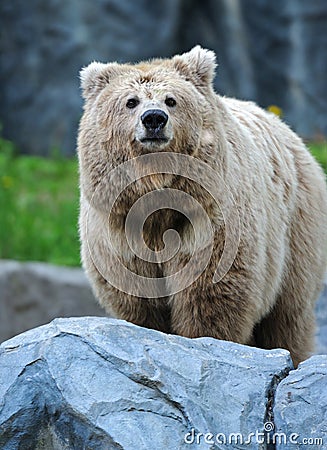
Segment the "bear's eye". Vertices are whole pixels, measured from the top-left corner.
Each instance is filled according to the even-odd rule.
[[[175,99],[171,97],[167,97],[165,101],[165,103],[168,107],[172,107],[176,106],[176,101]]]
[[[126,104],[127,108],[133,109],[134,108],[139,104],[139,100],[136,98],[130,98],[132,99],[128,99]]]

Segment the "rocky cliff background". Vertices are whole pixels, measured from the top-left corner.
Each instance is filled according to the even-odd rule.
[[[77,129],[82,110],[78,78],[79,69],[93,60],[106,61],[131,61],[158,56],[169,56],[189,49],[197,43],[217,51],[219,66],[215,87],[220,93],[241,98],[254,100],[264,107],[274,104],[282,109],[285,120],[305,138],[316,139],[327,135],[327,32],[327,2],[323,0],[274,0],[183,0],[171,0],[156,2],[149,0],[69,0],[35,0],[28,2],[21,0],[5,0],[0,3],[0,121],[3,137],[13,141],[22,152],[33,154],[50,154],[55,148],[68,155],[74,154]]]

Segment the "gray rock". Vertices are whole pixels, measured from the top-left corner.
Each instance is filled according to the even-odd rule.
[[[327,354],[327,276],[325,280],[324,288],[316,304],[316,308],[315,309],[317,322],[316,341],[316,345],[315,354]]]
[[[88,449],[107,450],[111,449],[140,450],[144,449],[169,450],[186,448],[203,449],[263,449],[262,437],[250,444],[236,442],[236,432],[246,439],[250,433],[263,432],[264,422],[271,417],[271,403],[276,383],[287,374],[292,366],[288,352],[281,350],[266,351],[209,338],[191,339],[169,335],[135,326],[126,322],[104,318],[77,318],[73,319],[57,319],[50,324],[27,332],[0,345],[0,446],[1,450],[60,449]],[[226,436],[227,444],[215,443],[218,433],[221,441]],[[213,433],[206,437],[198,433]]]
[[[92,293],[91,289],[82,269],[61,267],[43,263],[20,263],[13,261],[2,261],[0,263],[0,342],[26,330],[47,323],[57,317],[68,317],[73,316],[96,315],[105,316],[104,311],[98,305]]]
[[[276,449],[279,450],[297,450],[305,448],[315,449],[325,449],[327,445],[327,356],[314,356],[299,365],[298,369],[289,373],[288,377],[281,381],[276,392],[274,412],[275,426],[276,433],[282,433],[280,438],[276,442]]]
[[[326,77],[322,75],[327,69],[327,35],[324,31],[327,26],[327,4],[325,0],[317,0],[308,2],[296,0],[276,0],[272,2],[257,0],[243,0],[238,2],[246,28],[243,36],[249,60],[252,64],[252,82],[255,90],[253,98],[262,105],[276,104],[282,108],[286,121],[302,136],[313,139],[322,134],[327,135],[327,124],[325,120],[327,105]]]
[[[82,105],[78,84],[78,70],[93,60],[108,61],[134,61],[155,56],[167,56],[187,50],[197,43],[217,51],[219,66],[216,86],[221,93],[254,100],[265,107],[270,104],[276,104],[284,110],[285,118],[301,135],[310,138],[327,133],[326,115],[327,107],[326,73],[327,69],[327,4],[325,0],[305,1],[294,0],[269,2],[260,0],[201,0],[169,0],[162,2],[115,0],[73,0],[69,2],[63,0],[33,1],[14,0],[0,2],[0,122],[3,126],[3,137],[13,140],[23,152],[45,154],[58,147],[65,154],[74,154],[77,127]]]
[[[169,0],[162,4],[145,0],[134,2],[118,0],[96,0],[92,2],[85,0],[73,0],[69,2],[62,0],[35,0],[28,5],[22,0],[15,0],[10,2],[0,2],[0,28],[1,32],[0,49],[0,122],[3,126],[3,135],[17,144],[20,150],[28,153],[49,154],[54,149],[59,149],[63,153],[71,155],[75,153],[77,125],[82,112],[82,100],[80,95],[78,74],[82,66],[89,64],[92,60],[133,60],[173,52],[175,49],[173,45],[181,0]]]

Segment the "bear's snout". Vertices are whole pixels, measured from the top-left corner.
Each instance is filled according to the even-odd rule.
[[[145,110],[140,117],[138,125],[136,131],[136,139],[141,142],[143,146],[154,148],[161,148],[169,143],[173,136],[172,129],[168,114],[163,110],[159,108],[151,108]]]
[[[165,126],[168,120],[168,116],[163,110],[157,109],[149,109],[142,114],[141,119],[142,123],[147,130],[153,133],[155,133],[163,129]]]

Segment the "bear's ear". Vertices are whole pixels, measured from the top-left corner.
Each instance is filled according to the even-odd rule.
[[[110,63],[106,64],[97,62],[91,62],[88,66],[83,68],[80,72],[80,77],[82,92],[83,97],[87,100],[93,98],[114,78],[118,76],[122,73],[121,65],[117,63]]]
[[[203,48],[198,45],[188,52],[181,55],[176,55],[172,60],[174,68],[187,79],[193,82],[196,87],[203,88],[211,86],[215,75],[216,61],[216,56],[214,52]]]

